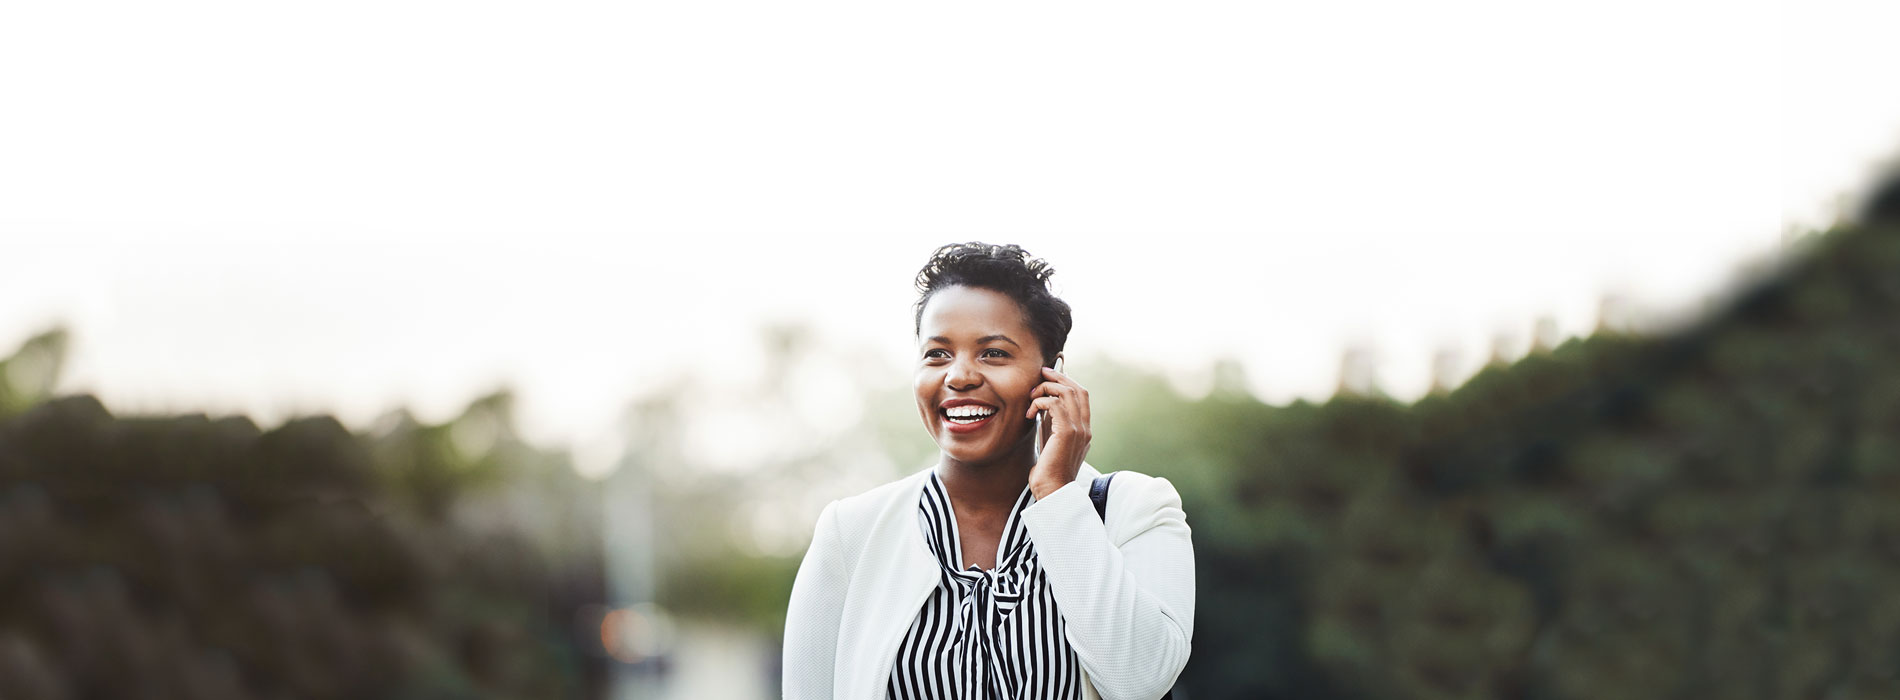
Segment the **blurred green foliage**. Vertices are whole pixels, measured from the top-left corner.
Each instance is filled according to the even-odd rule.
[[[1456,390],[1404,405],[1378,397],[1340,396],[1323,405],[1266,406],[1229,391],[1187,400],[1150,376],[1098,379],[1094,464],[1166,475],[1180,488],[1196,535],[1199,593],[1195,652],[1179,684],[1191,698],[1900,698],[1900,283],[1900,229],[1844,228],[1803,241],[1811,248],[1690,325],[1652,338],[1604,332],[1483,371]]]
[[[491,698],[599,696],[606,685],[605,662],[586,643],[598,631],[574,628],[574,609],[603,600],[597,501],[560,455],[537,452],[511,435],[507,394],[488,396],[446,425],[423,425],[397,414],[372,434],[354,435],[328,416],[297,419],[265,432],[245,418],[116,418],[91,396],[47,398],[56,364],[36,358],[64,341],[57,332],[36,338],[1,365],[0,413],[0,698]]]

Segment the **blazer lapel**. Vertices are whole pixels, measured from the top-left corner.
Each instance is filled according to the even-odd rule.
[[[939,567],[924,540],[918,520],[918,506],[928,469],[907,480],[879,508],[870,534],[852,577],[851,596],[862,596],[863,606],[847,604],[842,638],[857,638],[853,649],[841,649],[840,672],[849,669],[848,677],[838,677],[837,696],[853,698],[883,698],[899,644],[931,592],[936,588]]]

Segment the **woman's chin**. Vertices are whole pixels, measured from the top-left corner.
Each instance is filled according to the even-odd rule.
[[[1019,451],[1015,442],[1004,444],[989,442],[982,444],[971,444],[950,438],[938,440],[938,444],[941,452],[947,459],[968,464],[986,464],[1010,457]]]

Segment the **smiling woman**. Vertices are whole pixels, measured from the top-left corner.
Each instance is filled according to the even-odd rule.
[[[1158,698],[1166,693],[1189,657],[1194,607],[1193,547],[1178,494],[1168,480],[1131,472],[1117,472],[1112,501],[1095,500],[1089,486],[1109,483],[1084,460],[1090,439],[1089,392],[1056,368],[1072,323],[1069,306],[1047,289],[1051,268],[1018,247],[967,243],[941,247],[918,275],[916,394],[920,418],[942,453],[936,464],[904,479],[832,503],[824,509],[790,595],[784,639],[784,695],[788,698]]]

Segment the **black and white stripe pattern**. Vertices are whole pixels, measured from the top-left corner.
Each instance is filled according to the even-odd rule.
[[[961,553],[955,518],[941,480],[933,470],[920,498],[919,520],[925,539],[940,565],[939,582],[904,637],[887,686],[887,697],[894,700],[1070,700],[1082,697],[1079,664],[1064,635],[1064,625],[1043,571],[1038,566],[1034,547],[1019,516],[1034,499],[1027,488],[1018,499],[1005,526],[995,568],[985,571],[975,566],[959,571]]]

